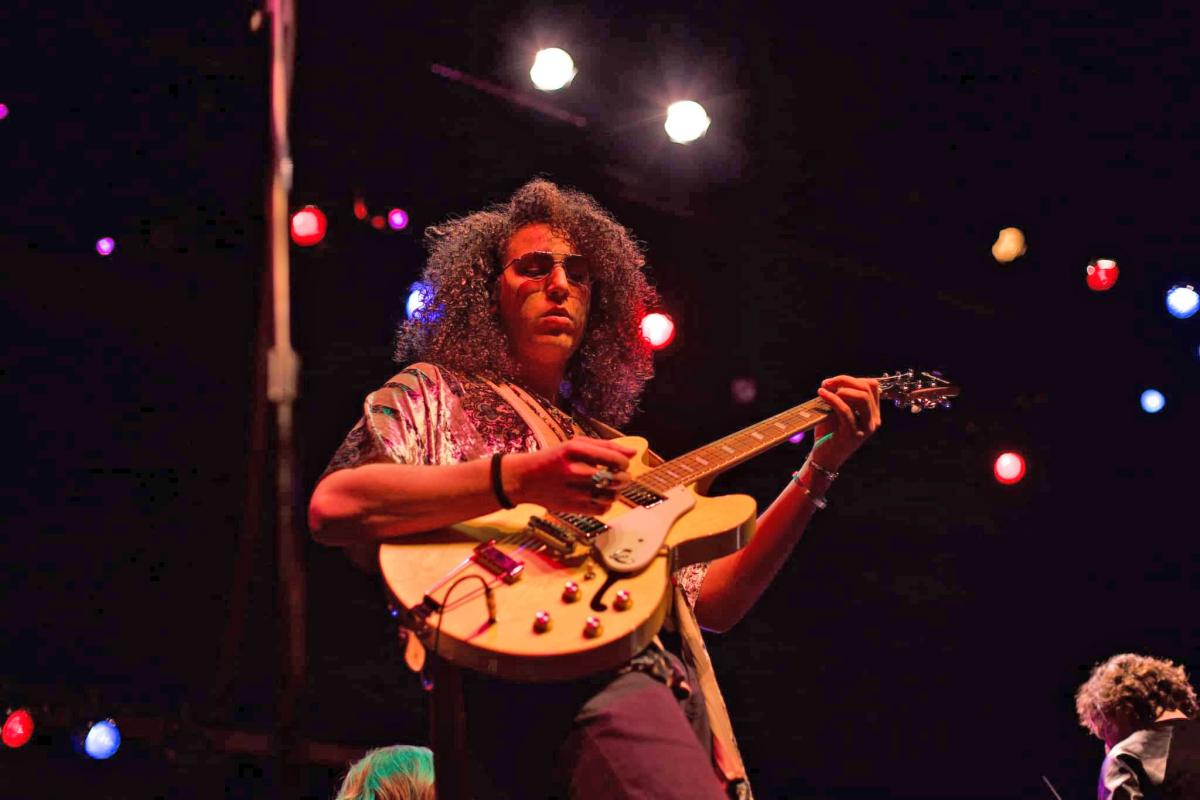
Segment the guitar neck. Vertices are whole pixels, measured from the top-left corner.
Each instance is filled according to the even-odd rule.
[[[831,408],[823,399],[815,398],[667,462],[640,476],[637,482],[659,493],[677,486],[695,483],[717,475],[779,444],[798,433],[813,428],[831,414]]]

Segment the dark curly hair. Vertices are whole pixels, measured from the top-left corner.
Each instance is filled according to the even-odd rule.
[[[1089,678],[1076,692],[1076,708],[1081,725],[1105,741],[1118,740],[1152,724],[1162,711],[1177,710],[1192,718],[1197,714],[1197,697],[1184,668],[1168,660],[1133,654],[1118,654],[1095,666]]]
[[[580,346],[566,367],[566,394],[572,409],[617,427],[628,420],[653,369],[650,349],[639,333],[642,315],[659,300],[642,271],[645,260],[641,244],[589,195],[536,178],[519,188],[508,201],[427,229],[425,234],[429,255],[422,279],[427,288],[423,309],[401,325],[397,333],[396,359],[400,362],[429,361],[463,373],[498,380],[513,380],[517,371],[496,310],[496,287],[505,247],[516,230],[533,223],[545,223],[570,240],[575,250],[592,260],[593,273],[588,326]]]

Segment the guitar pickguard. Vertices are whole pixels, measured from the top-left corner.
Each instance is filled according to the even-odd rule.
[[[608,530],[597,537],[595,546],[604,567],[611,572],[632,573],[641,571],[659,554],[672,525],[695,505],[695,496],[684,487],[680,486],[665,492],[665,501],[649,507],[636,507],[620,515],[610,522]]]

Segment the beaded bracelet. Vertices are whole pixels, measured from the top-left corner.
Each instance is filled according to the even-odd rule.
[[[811,468],[824,476],[828,481],[832,482],[838,477],[839,473],[828,469],[819,464],[810,456],[808,459],[808,463]]]

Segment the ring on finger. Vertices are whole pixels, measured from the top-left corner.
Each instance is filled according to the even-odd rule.
[[[595,495],[596,491],[605,489],[612,485],[615,477],[607,468],[602,466],[597,469],[595,473],[590,477],[593,484],[593,494]]]

